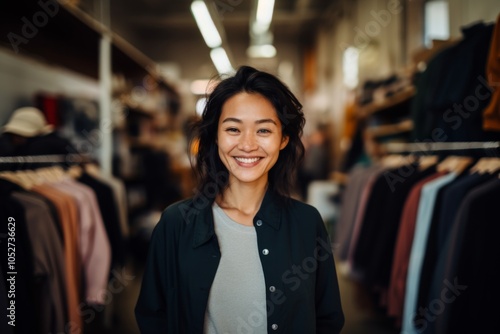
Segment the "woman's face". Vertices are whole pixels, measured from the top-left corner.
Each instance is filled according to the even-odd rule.
[[[219,120],[217,137],[218,151],[221,160],[230,173],[229,182],[230,186],[237,182],[248,184],[253,183],[258,184],[267,183],[268,173],[278,159],[279,153],[288,143],[288,137],[283,137],[281,123],[273,106],[268,100],[261,95],[255,93],[251,94],[242,92],[232,97],[223,104],[221,115]]]

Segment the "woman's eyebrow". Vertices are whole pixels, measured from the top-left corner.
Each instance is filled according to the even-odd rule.
[[[276,121],[272,119],[262,119],[254,121],[256,122],[254,123],[258,124],[267,123],[272,123],[275,125],[277,125]],[[229,118],[224,119],[222,123],[229,122],[243,123],[241,119],[229,117]]]
[[[269,123],[274,123],[272,124],[277,125],[275,121],[272,119],[263,119],[255,121],[256,124]]]
[[[236,118],[232,118],[230,117],[225,119],[224,119],[222,123],[229,122],[233,122],[242,123],[242,120]]]

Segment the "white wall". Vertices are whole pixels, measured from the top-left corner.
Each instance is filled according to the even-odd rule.
[[[33,59],[17,55],[8,50],[0,48],[0,100],[2,103],[0,106],[0,124],[4,124],[16,108],[22,105],[34,104],[33,99],[35,94],[42,92],[54,94],[59,94],[70,97],[78,97],[98,100],[99,96],[99,86],[97,81],[56,66],[48,65],[37,61]]]

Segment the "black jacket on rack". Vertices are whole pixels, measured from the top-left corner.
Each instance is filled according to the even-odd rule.
[[[378,236],[373,239],[373,233],[369,240],[373,247],[366,248],[366,257],[370,260],[367,265],[365,280],[368,284],[377,287],[387,288],[389,284],[391,274],[392,262],[387,260],[393,258],[394,252],[400,220],[405,201],[414,185],[420,181],[436,172],[435,166],[430,167],[422,171],[418,170],[418,166],[411,165],[401,167],[410,170],[413,168],[414,172],[405,178],[403,182],[397,184],[387,197],[383,198],[384,205],[380,209],[374,208],[382,211],[377,214],[373,211],[367,212],[365,216],[367,220],[371,219],[375,221],[373,232]],[[362,247],[363,243],[358,246]]]
[[[18,155],[24,155],[28,156],[33,155],[60,155],[73,154],[78,153],[75,147],[71,143],[70,141],[64,138],[55,132],[50,133],[42,136],[38,136],[28,139],[27,143],[18,151]]]
[[[419,75],[416,81],[417,93],[412,102],[411,112],[414,122],[413,139],[420,141],[426,140],[456,142],[473,141],[495,141],[500,139],[499,133],[484,132],[482,124],[482,114],[492,95],[491,90],[486,84],[487,80],[485,72],[486,64],[494,26],[481,23],[462,28],[463,39],[456,44],[441,51],[430,60],[425,71]],[[435,132],[436,128],[440,132]]]
[[[34,269],[31,243],[28,237],[28,228],[25,219],[24,207],[11,197],[12,192],[22,190],[20,186],[0,178],[0,218],[2,222],[0,225],[0,244],[1,260],[0,265],[3,278],[0,283],[7,294],[0,297],[5,300],[15,300],[15,327],[11,327],[14,333],[20,333],[25,334],[36,333],[36,325],[39,319],[33,318],[34,315],[38,314],[34,304],[37,299],[36,294],[35,278],[33,275]],[[5,285],[10,277],[9,272],[16,272],[14,290],[14,295],[8,296],[10,289],[10,285]],[[2,326],[10,320],[7,316],[10,312],[6,308],[2,308]],[[15,262],[11,268],[8,259],[10,253],[14,253],[15,257]],[[9,232],[13,233],[15,240],[9,239]],[[25,319],[32,319],[35,321],[28,321]],[[1,333],[9,333],[7,330]]]
[[[471,175],[466,175],[453,183],[446,186],[440,190],[437,197],[436,206],[433,215],[423,262],[418,293],[418,304],[417,309],[424,309],[428,307],[431,301],[440,296],[434,296],[431,292],[431,288],[434,274],[439,270],[438,258],[443,251],[446,243],[446,238],[449,237],[451,228],[459,210],[457,203],[461,203],[463,199],[470,190],[497,177],[491,174],[473,174]]]

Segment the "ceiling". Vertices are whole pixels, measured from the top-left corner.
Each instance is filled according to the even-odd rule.
[[[122,36],[140,50],[157,62],[166,61],[154,52],[152,45],[174,45],[182,41],[199,42],[201,48],[206,47],[190,11],[190,0],[109,0],[110,24],[113,31]],[[287,43],[298,45],[309,43],[318,25],[330,22],[335,13],[339,1],[331,0],[275,0],[275,6],[271,31],[273,32],[275,45]],[[249,42],[249,23],[254,0],[205,0],[218,14],[227,46]],[[103,11],[101,0],[83,0],[79,3],[81,8],[98,18]]]

